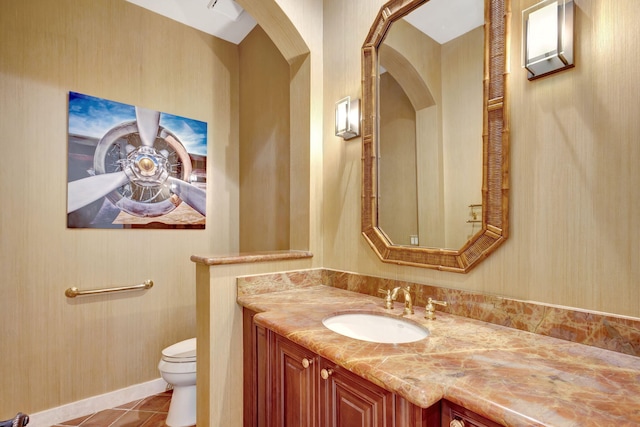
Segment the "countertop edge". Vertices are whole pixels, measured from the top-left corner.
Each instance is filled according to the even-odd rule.
[[[262,262],[299,259],[312,258],[314,254],[308,251],[288,250],[290,251],[277,251],[257,252],[237,253],[218,255],[207,255],[201,256],[197,255],[193,255],[189,258],[193,262],[211,266]]]

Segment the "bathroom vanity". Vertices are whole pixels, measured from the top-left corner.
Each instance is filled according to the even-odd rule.
[[[361,341],[343,336],[326,328],[321,320],[336,313],[359,312],[401,315],[404,307],[396,302],[392,310],[386,310],[381,298],[322,285],[250,295],[239,293],[238,302],[243,306],[245,426],[454,426],[567,426],[640,425],[640,358],[512,329],[438,311],[435,320],[424,320],[424,309],[416,306],[414,315],[402,316],[427,328],[430,336],[414,342],[399,344],[384,344]]]
[[[409,402],[397,393],[393,393],[361,377],[278,334],[257,324],[253,320],[256,313],[246,308],[243,312],[245,347],[245,401],[244,426],[331,426],[340,427],[361,426],[380,427],[403,426],[450,426],[454,427],[473,426],[495,427],[500,425],[454,403],[443,400],[427,408],[422,408]]]

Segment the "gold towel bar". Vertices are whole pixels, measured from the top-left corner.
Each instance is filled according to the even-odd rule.
[[[147,280],[143,283],[131,286],[109,288],[89,290],[80,291],[77,287],[73,287],[66,289],[65,294],[68,298],[75,298],[76,296],[80,296],[98,294],[106,293],[119,292],[133,290],[150,289],[153,285],[153,280]]]

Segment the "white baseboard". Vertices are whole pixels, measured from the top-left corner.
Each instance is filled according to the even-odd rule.
[[[28,427],[49,427],[58,423],[77,418],[103,410],[112,408],[149,396],[160,393],[166,390],[167,384],[162,378],[143,383],[131,386],[118,390],[89,398],[29,415],[30,421]]]

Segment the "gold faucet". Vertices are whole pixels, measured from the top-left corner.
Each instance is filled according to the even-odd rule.
[[[398,293],[398,291],[402,291],[404,295],[404,301],[405,305],[403,313],[405,315],[414,314],[412,299],[410,291],[410,286],[402,287],[398,286],[391,291],[391,299],[396,300]]]
[[[434,320],[436,318],[435,313],[435,305],[440,305],[444,307],[448,305],[446,301],[439,301],[435,300],[430,297],[429,296],[427,304],[425,308],[425,318],[430,320]]]

